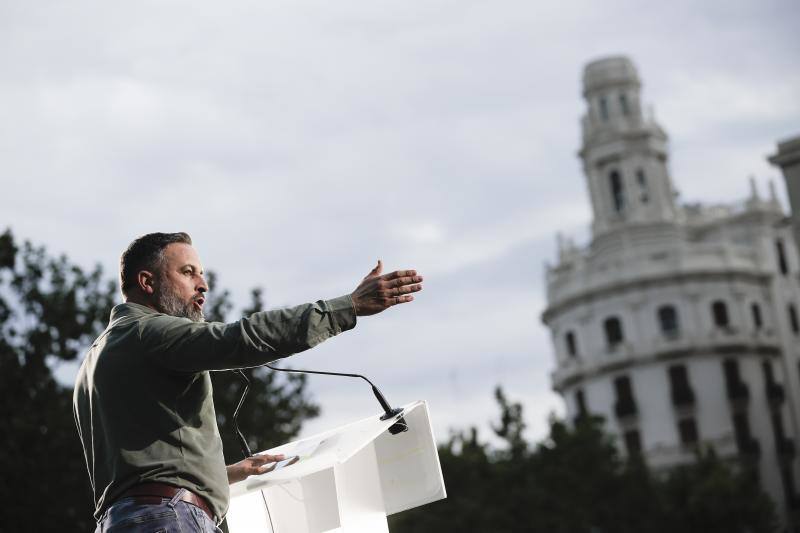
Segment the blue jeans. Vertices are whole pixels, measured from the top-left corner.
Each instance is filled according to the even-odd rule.
[[[133,497],[122,498],[111,505],[98,523],[95,533],[189,533],[222,533],[203,510],[196,506],[180,500],[181,492],[171,499],[164,498],[158,503],[147,504],[137,503]]]

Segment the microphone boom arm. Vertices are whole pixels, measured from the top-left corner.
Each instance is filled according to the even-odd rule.
[[[366,381],[371,386],[373,393],[384,411],[384,413],[380,418],[382,421],[394,417],[403,412],[403,408],[392,408],[379,389],[366,377],[360,374],[319,371],[279,368],[268,363],[262,366],[264,366],[273,370],[292,373],[300,373],[337,376],[360,378]],[[390,433],[394,435],[401,432],[407,431],[408,427],[402,415],[396,423],[389,428]]]

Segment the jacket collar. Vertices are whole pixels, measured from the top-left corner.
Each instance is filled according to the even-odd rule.
[[[142,316],[148,314],[158,314],[158,312],[151,308],[137,303],[129,302],[124,302],[126,303],[119,304],[113,307],[110,316],[110,322],[112,322],[116,319],[129,316]]]

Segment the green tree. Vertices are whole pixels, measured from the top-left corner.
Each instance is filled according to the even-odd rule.
[[[104,280],[100,266],[88,272],[69,262],[65,256],[50,258],[43,248],[26,243],[18,247],[8,229],[0,237],[0,418],[4,423],[5,436],[0,441],[0,469],[5,479],[0,485],[0,524],[7,531],[87,531],[93,527],[91,497],[83,454],[74,425],[72,411],[72,390],[59,384],[54,378],[52,369],[65,362],[76,360],[107,322],[115,291],[114,283]]]
[[[697,532],[718,531],[775,531],[777,527],[771,500],[762,492],[757,489],[758,481],[754,471],[747,470],[737,473],[716,456],[712,449],[700,453],[696,464],[674,468],[663,481],[661,488],[666,514],[675,531]]]
[[[392,533],[428,533],[469,532],[516,533],[526,532],[569,533],[638,532],[651,533],[739,532],[766,533],[775,531],[775,514],[771,503],[746,469],[732,468],[710,452],[699,455],[697,462],[657,475],[651,473],[640,457],[622,458],[612,439],[603,432],[603,420],[583,416],[573,425],[552,418],[548,437],[534,446],[527,445],[522,435],[524,427],[521,404],[509,402],[501,390],[494,393],[500,409],[500,423],[492,427],[504,444],[497,450],[479,441],[476,429],[456,433],[438,449],[449,498],[424,507],[404,512],[390,518]]]

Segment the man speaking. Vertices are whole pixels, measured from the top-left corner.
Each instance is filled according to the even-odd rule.
[[[229,324],[204,322],[203,307],[208,289],[200,259],[187,233],[151,233],[134,240],[120,257],[120,280],[124,303],[113,307],[108,327],[92,344],[78,374],[72,403],[94,496],[97,532],[215,531],[228,509],[229,484],[269,470],[280,456],[255,456],[226,467],[216,422],[209,371],[253,367],[309,349],[323,341],[355,326],[357,316],[374,315],[392,306],[414,300],[411,293],[421,290],[422,277],[411,269],[383,275],[380,261],[351,294],[285,309],[258,312]]]

